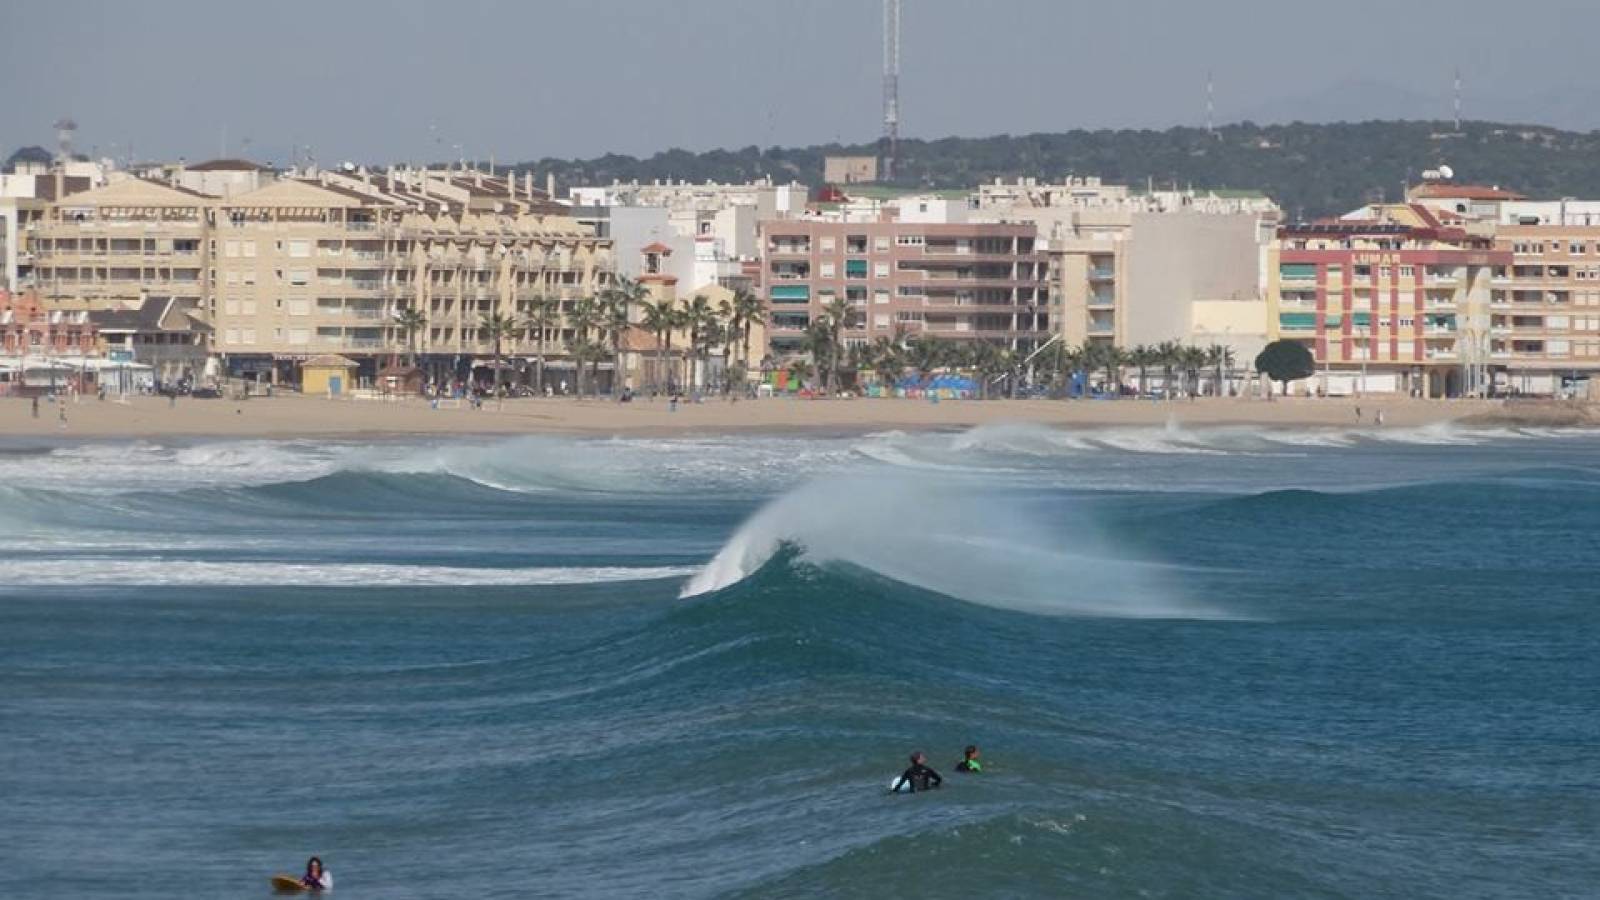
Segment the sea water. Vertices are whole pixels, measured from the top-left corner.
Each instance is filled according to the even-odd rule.
[[[0,446],[0,834],[8,897],[265,897],[268,876],[322,856],[345,897],[1594,897],[1600,868],[1600,436],[1566,431],[1160,429],[1050,430],[1008,425],[958,433],[604,440],[6,442]],[[883,786],[916,749],[947,777],[943,791],[894,797]],[[952,771],[966,743],[983,747],[981,777]]]

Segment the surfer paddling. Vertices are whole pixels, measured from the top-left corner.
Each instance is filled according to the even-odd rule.
[[[898,792],[902,786],[908,786],[912,793],[933,789],[942,786],[942,776],[926,764],[927,759],[925,754],[919,751],[910,756],[910,767],[904,771],[891,788],[891,792]]]

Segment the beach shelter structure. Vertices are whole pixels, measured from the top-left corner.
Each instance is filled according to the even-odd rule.
[[[377,374],[377,384],[382,393],[398,395],[421,395],[426,380],[424,371],[416,366],[396,365],[382,367]]]
[[[343,395],[353,389],[358,363],[345,357],[333,354],[326,354],[308,358],[301,366],[301,391],[305,394],[326,394],[331,397]]]

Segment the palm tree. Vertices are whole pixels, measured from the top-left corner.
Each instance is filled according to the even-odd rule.
[[[409,365],[415,366],[417,355],[415,344],[415,336],[427,326],[427,316],[419,309],[407,307],[396,311],[393,317],[395,327],[402,333],[407,350],[410,357]]]
[[[906,366],[903,349],[899,343],[887,337],[879,337],[870,347],[867,355],[869,366],[883,387],[885,396],[892,396],[895,384]]]
[[[608,292],[603,303],[601,327],[608,340],[614,366],[612,392],[616,399],[620,401],[623,375],[622,348],[629,324],[629,309],[630,301],[615,292]]]
[[[750,362],[750,337],[755,323],[764,321],[768,308],[766,301],[759,295],[742,287],[735,290],[732,303],[733,312],[738,324],[737,332],[742,345],[741,359],[748,370]]]
[[[548,333],[551,327],[559,318],[562,300],[556,296],[540,294],[532,298],[529,304],[528,326],[536,335],[536,377],[535,390],[536,394],[542,396],[545,388],[546,350]]]
[[[1153,348],[1153,358],[1152,362],[1161,366],[1163,371],[1163,397],[1169,400],[1172,394],[1172,378],[1175,367],[1180,363],[1180,355],[1181,347],[1176,341],[1165,341]]]
[[[831,342],[830,365],[823,373],[823,386],[826,393],[833,393],[836,383],[838,364],[843,361],[844,351],[842,340],[842,331],[848,327],[854,311],[852,303],[846,298],[836,297],[823,309],[823,316],[827,323],[829,338]]]
[[[649,296],[648,288],[639,282],[624,275],[616,274],[613,286],[604,293],[607,304],[607,317],[614,359],[614,379],[613,392],[620,401],[621,395],[620,386],[623,372],[622,347],[623,339],[632,319],[632,311],[646,303]]]
[[[1206,356],[1207,364],[1213,368],[1215,383],[1215,395],[1221,397],[1225,394],[1226,371],[1231,370],[1234,362],[1234,352],[1231,347],[1220,344],[1212,344],[1206,350]]]
[[[1085,349],[1084,365],[1086,369],[1104,369],[1106,378],[1105,385],[1114,395],[1120,393],[1121,369],[1126,362],[1127,354],[1113,344],[1096,342],[1088,345]]]
[[[835,366],[834,357],[835,346],[829,321],[824,317],[819,317],[808,325],[801,343],[802,349],[809,353],[816,373],[821,377],[823,394],[829,393],[827,373]]]
[[[1195,347],[1183,347],[1180,351],[1180,359],[1185,375],[1185,384],[1188,395],[1192,400],[1199,392],[1199,370],[1208,364],[1208,357],[1205,350]]]
[[[593,297],[582,297],[575,302],[569,315],[574,331],[573,356],[577,359],[579,348],[590,349],[591,333],[599,335],[604,319],[604,312],[598,300]],[[577,360],[578,395],[581,396],[585,393],[584,360]],[[592,359],[593,353],[585,355],[588,360],[596,365],[598,361]]]
[[[1154,348],[1144,344],[1139,344],[1132,348],[1128,355],[1128,361],[1138,369],[1138,394],[1142,397],[1147,393],[1147,374],[1149,366],[1156,361],[1156,354]]]
[[[503,363],[502,346],[504,340],[508,338],[515,339],[522,327],[515,317],[497,312],[483,313],[478,327],[483,337],[487,337],[493,344],[494,366],[493,395],[499,398],[502,379],[502,367]]]
[[[687,329],[690,342],[689,354],[690,360],[690,369],[689,378],[691,389],[697,391],[700,385],[700,379],[695,362],[700,359],[702,346],[705,342],[708,328],[714,321],[714,312],[707,297],[698,294],[693,296],[683,310],[682,324]]]
[[[814,369],[813,365],[803,358],[796,358],[789,363],[788,368],[789,377],[803,389],[806,380],[810,377]]]
[[[654,335],[656,341],[657,361],[652,387],[658,391],[670,386],[671,378],[666,378],[669,384],[664,386],[662,381],[670,349],[672,333],[676,326],[675,306],[672,301],[664,299],[652,302],[647,300],[641,303],[643,327]]]
[[[926,382],[933,372],[942,365],[947,353],[942,340],[929,336],[918,336],[907,345],[909,363],[918,373],[919,381]]]
[[[725,397],[730,393],[734,380],[730,377],[732,370],[732,355],[742,324],[741,317],[731,297],[719,301],[716,311],[722,336],[722,351],[723,365],[722,392]]]
[[[588,373],[587,384],[593,388],[597,379],[597,364],[610,356],[609,348],[603,343],[586,339],[576,342],[573,346],[571,352],[577,366],[578,392],[579,397],[584,396],[586,383],[585,372],[587,368]]]

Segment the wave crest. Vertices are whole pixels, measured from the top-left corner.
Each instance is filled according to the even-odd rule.
[[[847,563],[900,582],[978,604],[1039,614],[1160,618],[1221,618],[1221,611],[1182,598],[1161,566],[1120,555],[1087,519],[1065,510],[1046,524],[1024,494],[999,492],[945,478],[883,472],[813,481],[788,492],[758,511],[687,584],[681,596],[691,597],[724,589],[747,578],[791,543],[812,563]]]

